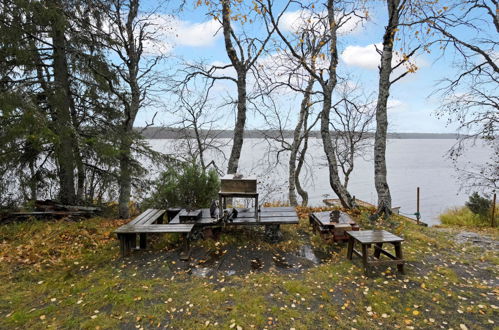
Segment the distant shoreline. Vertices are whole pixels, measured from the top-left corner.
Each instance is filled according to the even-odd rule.
[[[171,139],[192,138],[196,137],[192,129],[185,129],[162,127],[150,127],[146,128],[136,127],[135,130],[141,133],[144,138],[149,139]],[[388,133],[388,138],[391,139],[458,139],[459,135],[454,133]],[[277,130],[246,130],[244,136],[246,138],[274,138],[278,137],[291,138],[293,137],[293,130],[282,131],[282,135]],[[209,131],[203,130],[200,133],[204,136],[208,134],[211,138],[233,138],[233,130],[213,130]],[[320,138],[320,131],[310,131],[310,137],[315,138]],[[369,133],[370,137],[374,137],[374,133]]]

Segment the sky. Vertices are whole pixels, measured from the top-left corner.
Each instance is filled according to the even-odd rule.
[[[451,133],[456,131],[456,126],[448,125],[446,118],[439,119],[436,113],[441,97],[436,93],[439,80],[456,74],[452,66],[453,59],[452,54],[442,55],[437,51],[431,53],[419,54],[413,59],[418,68],[416,72],[410,74],[392,86],[389,102],[389,132]],[[163,63],[164,70],[172,72],[179,68],[182,62],[194,62],[202,60],[206,63],[230,63],[225,50],[219,22],[207,15],[207,6],[195,7],[188,3],[182,11],[173,13],[176,3],[172,2],[157,18],[158,24],[168,26],[164,33],[162,42],[150,46],[152,54],[158,51],[167,52],[173,59]],[[376,52],[374,45],[379,45],[382,39],[386,17],[384,2],[377,2],[369,11],[369,20],[360,25],[353,26],[341,35],[339,41],[340,62],[339,67],[342,73],[348,73],[368,91],[376,93],[378,84],[378,70],[379,56]],[[177,119],[167,112],[153,108],[146,108],[138,115],[136,126],[142,126],[151,121],[154,113],[158,111],[155,124],[171,125]],[[229,109],[217,108],[211,111],[221,112],[223,120],[219,122],[220,128],[231,128],[234,123],[234,117]],[[292,8],[283,16],[283,28],[289,32],[297,22],[298,12]],[[265,123],[259,114],[252,112],[248,117],[246,129],[261,129]],[[287,111],[294,108],[294,103],[300,96],[290,91],[288,96],[280,98],[280,106]],[[221,95],[236,94],[233,82],[221,82],[216,89]],[[262,33],[262,22],[255,24],[246,24],[244,28],[251,34],[258,35]],[[171,108],[175,107],[174,101],[167,96],[162,96],[164,103]],[[297,116],[292,111],[289,115],[289,124],[292,125]]]

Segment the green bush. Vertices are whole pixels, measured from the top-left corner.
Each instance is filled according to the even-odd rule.
[[[441,223],[445,225],[458,226],[466,226],[475,227],[490,226],[490,219],[486,217],[480,215],[473,212],[467,207],[457,208],[448,210],[444,213],[440,215],[440,219]]]
[[[198,164],[190,163],[184,163],[169,166],[165,172],[161,173],[155,184],[152,195],[142,204],[146,208],[155,208],[178,207],[191,209],[198,208],[205,208],[209,207],[212,200],[217,198],[220,184],[216,171],[212,169],[204,171]]]
[[[474,214],[479,215],[483,217],[485,217],[489,214],[491,207],[491,202],[487,199],[483,197],[482,197],[476,192],[474,192],[470,197],[469,195],[469,200],[465,204]]]

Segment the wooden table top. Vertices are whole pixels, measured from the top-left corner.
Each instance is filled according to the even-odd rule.
[[[400,242],[404,241],[404,239],[389,232],[384,230],[364,230],[362,231],[347,231],[347,234],[363,244],[378,243],[385,243]]]
[[[323,226],[329,226],[334,227],[339,225],[340,224],[348,224],[350,225],[355,224],[355,220],[354,222],[349,215],[342,212],[340,212],[340,217],[338,222],[331,222],[330,216],[330,212],[316,212],[311,215]]]

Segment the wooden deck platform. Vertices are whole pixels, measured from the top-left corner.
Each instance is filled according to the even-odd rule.
[[[297,213],[293,207],[270,207],[266,208],[261,208],[257,218],[255,218],[253,208],[235,208],[238,212],[237,217],[230,222],[228,222],[224,225],[232,226],[230,225],[269,225],[274,224],[278,225],[283,224],[298,224],[299,220]],[[201,219],[194,222],[191,222],[199,226],[210,226],[218,223],[219,221],[210,217],[210,209],[202,209],[202,215]],[[178,215],[169,222],[171,224],[180,223],[180,219]]]
[[[298,224],[299,220],[297,213],[293,207],[271,207],[267,208],[261,208],[255,217],[254,209],[236,209],[238,213],[236,218],[224,222],[220,219],[215,219],[211,218],[209,209],[202,209],[201,219],[187,221],[181,221],[180,215],[182,210],[176,208],[175,212],[170,212],[173,210],[148,209],[128,223],[114,230],[120,240],[121,252],[123,256],[128,255],[132,249],[136,248],[137,234],[140,238],[140,248],[147,248],[147,234],[154,233],[181,233],[184,237],[186,242],[195,237],[199,237],[199,233],[206,229],[227,226],[258,225],[265,226],[267,233],[272,236],[278,235],[279,226],[285,224]],[[173,219],[163,219],[165,214],[166,214]]]

